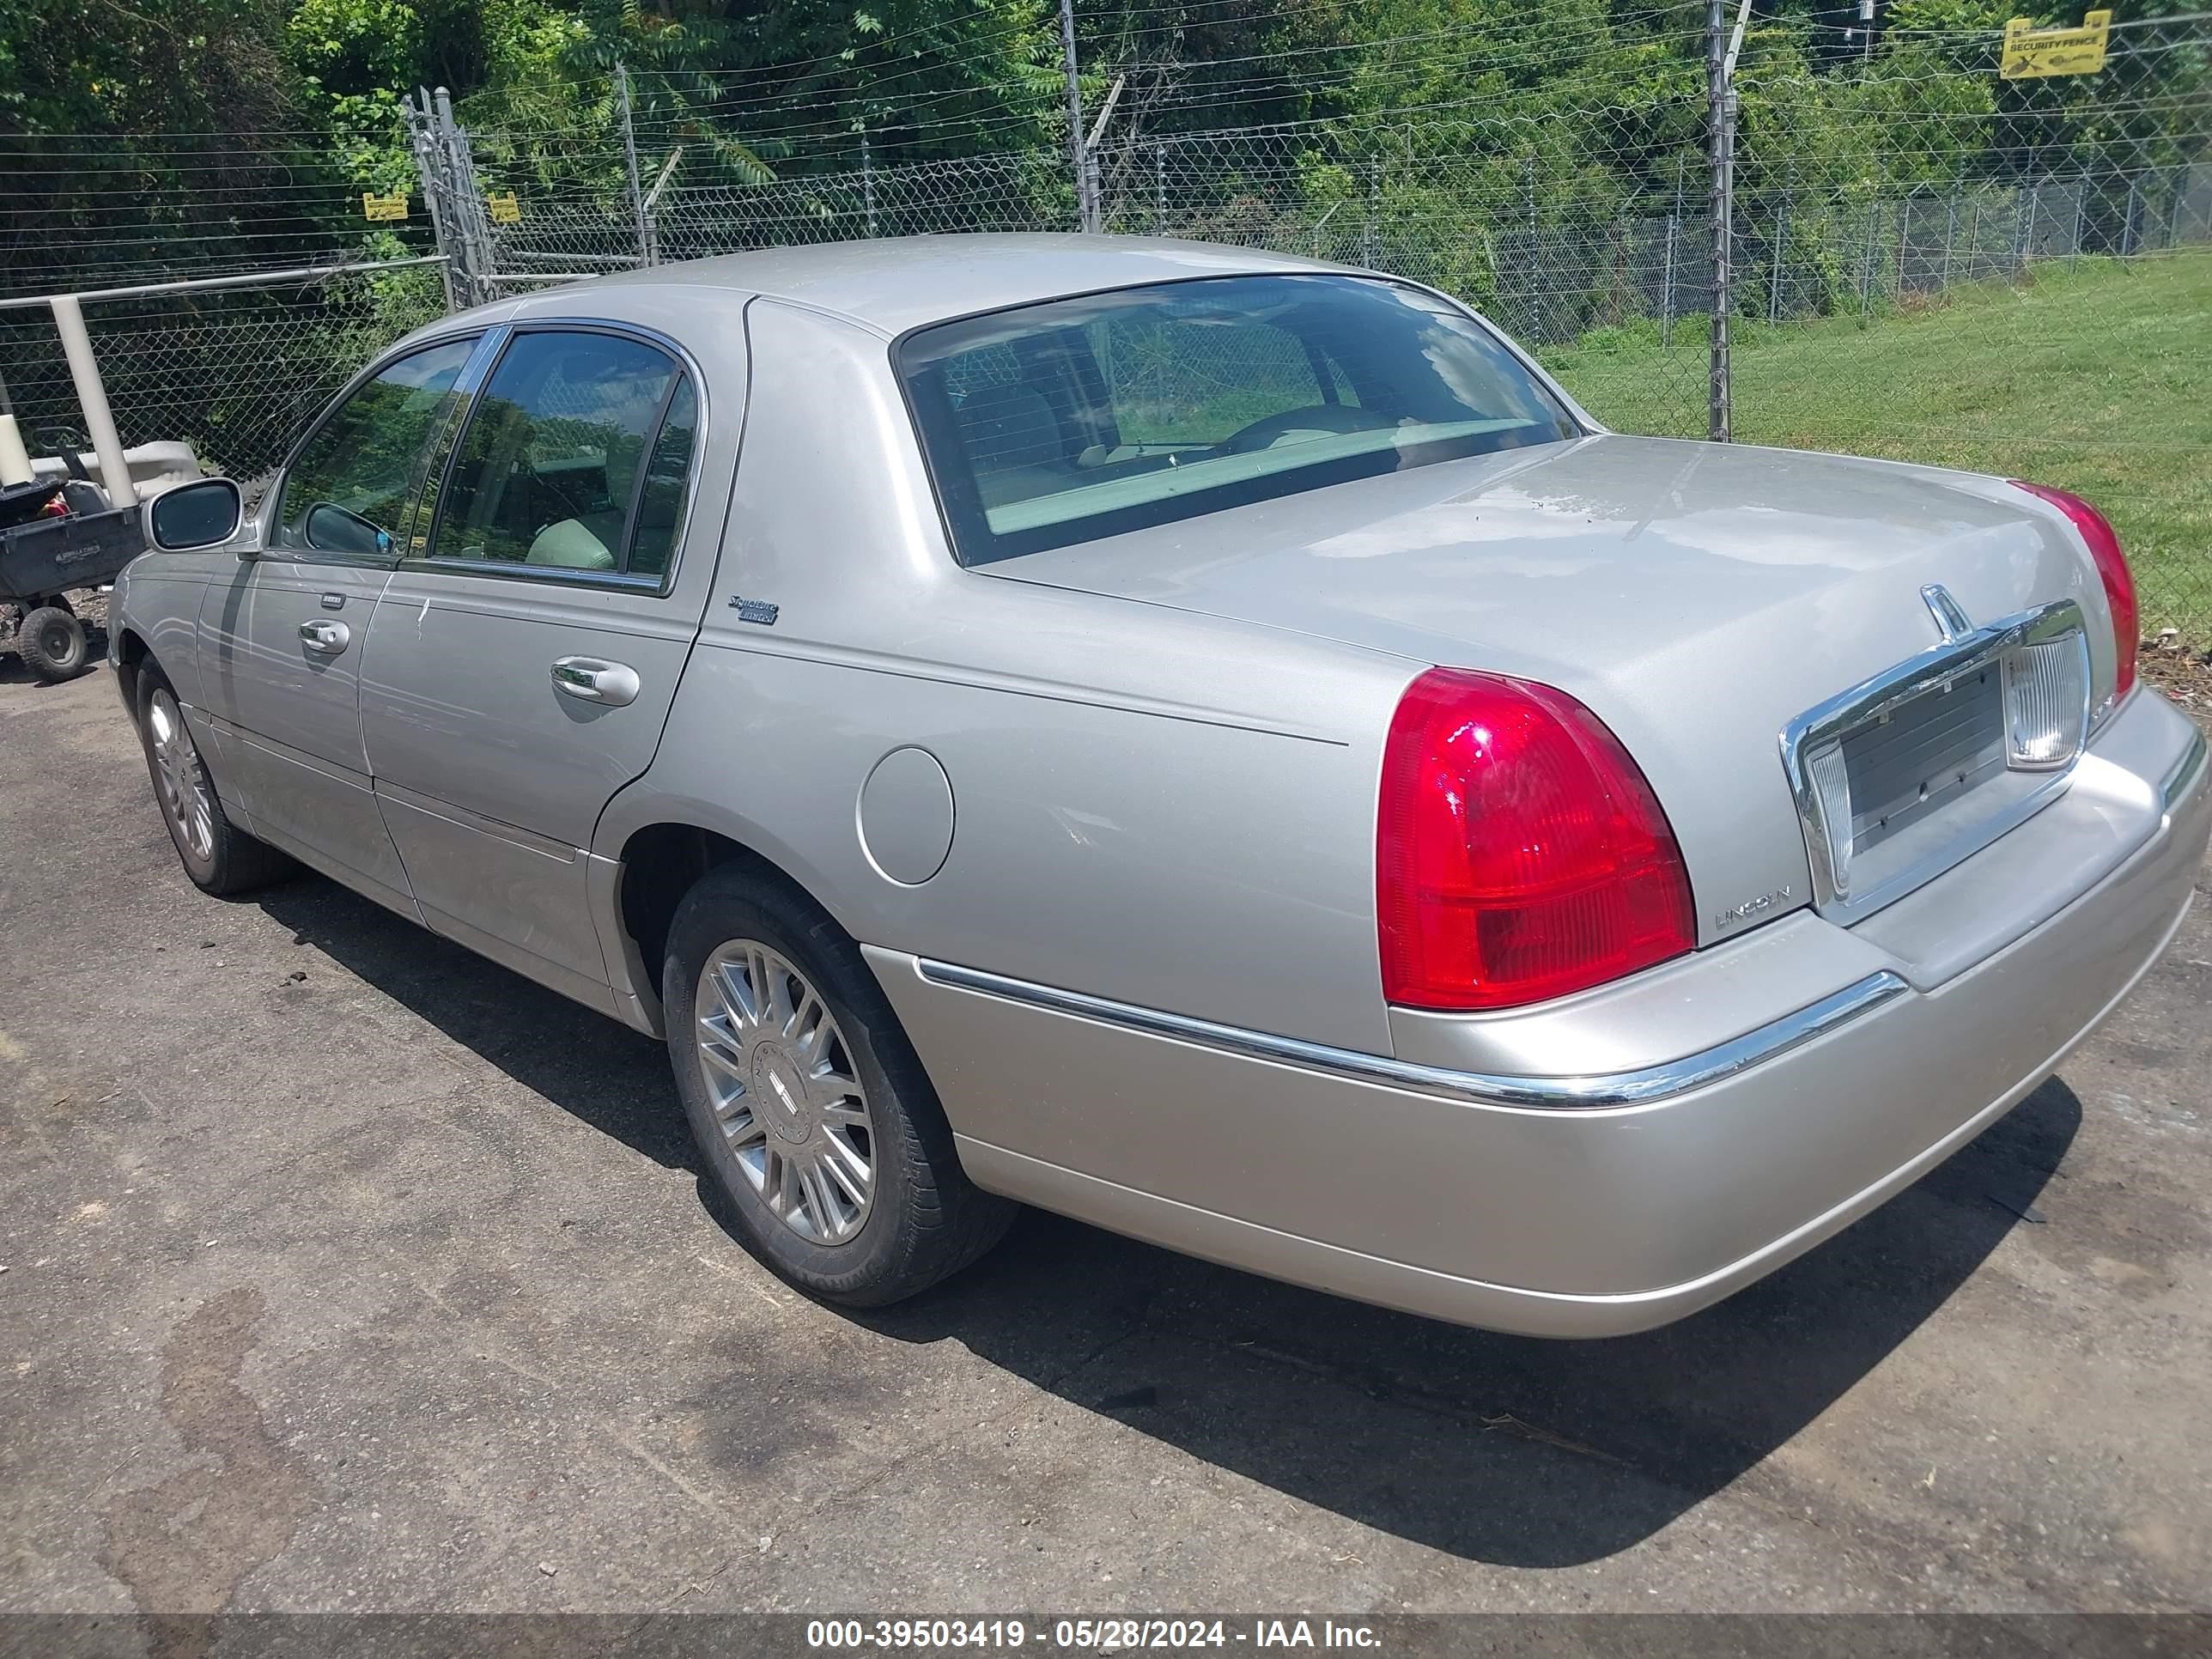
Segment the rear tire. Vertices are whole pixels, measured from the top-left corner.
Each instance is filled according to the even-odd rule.
[[[89,653],[87,635],[82,622],[66,608],[52,605],[37,607],[24,617],[18,633],[17,647],[30,672],[44,684],[58,684],[76,678],[86,671]]]
[[[732,865],[705,875],[679,905],[670,931],[663,988],[669,1048],[679,1095],[704,1159],[734,1212],[744,1243],[779,1275],[813,1295],[854,1308],[883,1306],[911,1296],[974,1261],[1003,1236],[1017,1206],[973,1186],[960,1166],[948,1121],[919,1060],[856,947],[830,917],[779,883]]]
[[[186,874],[203,891],[222,897],[240,893],[288,878],[298,868],[289,857],[233,825],[186,724],[173,687],[157,666],[149,660],[138,671],[137,724],[157,803]]]

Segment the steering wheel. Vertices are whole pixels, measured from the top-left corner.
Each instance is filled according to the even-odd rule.
[[[1279,411],[1248,424],[1227,438],[1218,447],[1230,453],[1247,453],[1271,447],[1279,439],[1293,431],[1345,433],[1381,429],[1396,424],[1394,420],[1374,410],[1340,404],[1314,405]]]

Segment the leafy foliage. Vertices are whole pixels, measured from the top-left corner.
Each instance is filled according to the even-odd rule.
[[[415,192],[398,101],[417,86],[449,88],[491,187],[618,204],[628,178],[614,67],[624,66],[641,181],[744,188],[854,171],[863,146],[878,167],[1065,145],[1065,111],[1054,0],[16,0],[0,43],[0,237],[17,288],[82,286],[90,269],[118,259],[246,266],[368,243],[358,195]],[[1704,7],[1625,0],[1083,0],[1077,15],[1085,102],[1094,116],[1112,95],[1111,137],[1194,134],[1270,123],[1323,123],[1293,133],[1304,191],[1317,210],[1362,195],[1392,225],[1450,221],[1429,185],[1392,167],[1407,125],[1420,124],[1424,153],[1456,153],[1490,208],[1464,228],[1465,291],[1480,297],[1496,288],[1497,234],[1657,211],[1701,190],[1705,163]],[[1957,185],[2008,184],[2051,173],[2078,146],[2127,144],[2148,167],[2201,160],[2209,70],[2202,48],[2118,55],[2098,81],[1999,82],[1990,42],[2014,11],[2074,21],[2072,0],[1885,0],[1876,46],[1850,46],[1853,0],[1755,0],[1741,76],[1738,204],[1751,217],[1816,188],[1832,209]],[[2199,0],[2117,0],[2120,21],[2191,10]],[[1224,234],[1266,234],[1231,194],[1218,207]],[[2100,198],[2088,210],[2100,222],[2130,210]]]

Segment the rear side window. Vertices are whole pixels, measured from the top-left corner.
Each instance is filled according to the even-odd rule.
[[[901,341],[894,352],[960,560],[971,565],[1197,517],[1210,512],[1370,476],[1578,435],[1571,415],[1492,333],[1453,306],[1417,289],[1385,281],[1322,274],[1207,278],[1043,302],[923,329]]]
[[[426,556],[553,574],[573,572],[659,580],[670,568],[688,487],[697,426],[697,394],[683,368],[659,348],[626,337],[587,331],[542,331],[520,333],[510,343],[476,401],[455,450]]]
[[[441,409],[477,343],[473,337],[430,346],[392,362],[349,395],[314,430],[286,472],[271,539],[279,549],[366,559],[398,558],[409,534],[411,507]]]
[[[688,377],[679,380],[649,455],[640,489],[636,523],[633,532],[627,571],[633,575],[663,576],[669,570],[687,496],[690,463],[696,441],[697,403],[690,381]]]

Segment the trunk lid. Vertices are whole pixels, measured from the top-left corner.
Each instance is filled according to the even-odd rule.
[[[1780,757],[1782,728],[1813,706],[1938,643],[1942,638],[1921,587],[1943,584],[1977,627],[2062,598],[2076,600],[2088,620],[2097,698],[2112,684],[2108,614],[2100,585],[2055,511],[1997,479],[1833,455],[1607,434],[1347,483],[985,567],[989,574],[1295,630],[1429,663],[1485,669],[1554,684],[1583,702],[1615,732],[1644,770],[1669,817],[1689,866],[1704,943],[1806,902],[1810,893],[1804,842]]]

